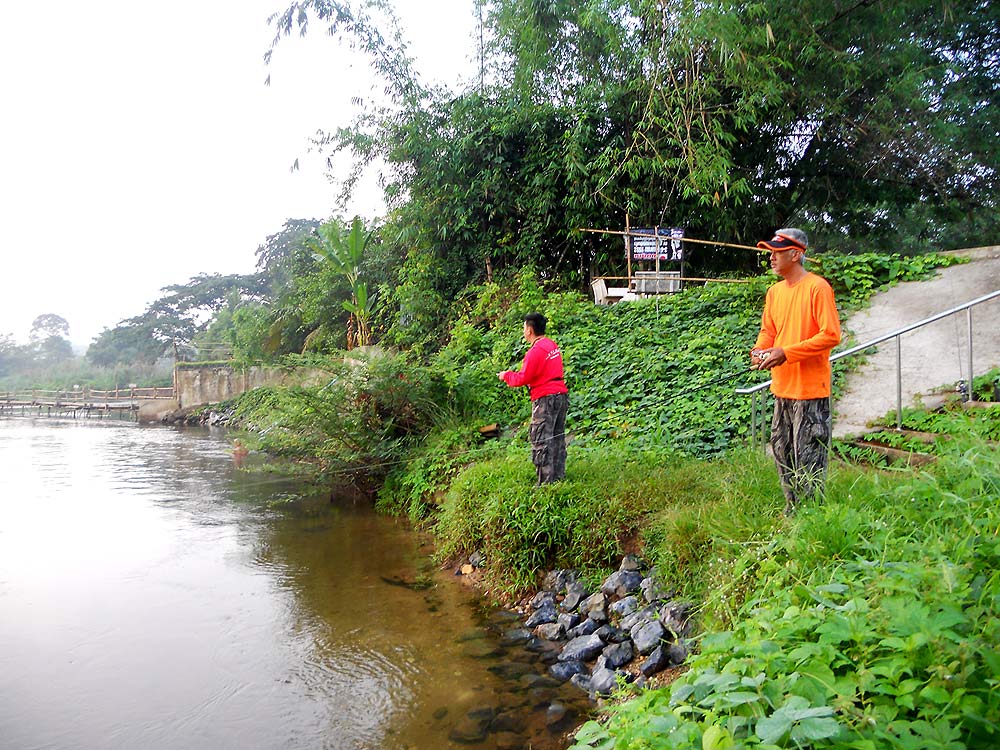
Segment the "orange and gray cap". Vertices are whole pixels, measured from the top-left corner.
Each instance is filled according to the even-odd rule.
[[[803,231],[796,228],[783,228],[776,231],[771,240],[757,242],[757,248],[774,252],[778,252],[793,249],[797,250],[804,254],[808,243],[807,235]]]

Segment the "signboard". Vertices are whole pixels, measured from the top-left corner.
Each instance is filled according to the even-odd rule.
[[[683,261],[683,255],[682,240],[684,232],[683,228],[655,227],[657,228],[631,228],[629,238],[632,248],[632,258],[636,260],[652,260]],[[657,249],[660,253],[657,259]]]

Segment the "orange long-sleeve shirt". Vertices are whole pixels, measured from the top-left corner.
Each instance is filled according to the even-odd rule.
[[[776,397],[800,400],[827,397],[831,395],[831,367],[829,361],[830,352],[841,340],[841,327],[832,289],[826,280],[811,272],[792,286],[784,280],[771,286],[767,292],[760,331],[754,348],[761,349],[780,347],[784,350],[787,361],[771,370],[772,379],[771,390]]]

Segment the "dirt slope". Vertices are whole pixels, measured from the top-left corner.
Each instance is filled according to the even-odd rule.
[[[971,262],[943,269],[931,280],[900,284],[873,297],[869,308],[850,317],[846,324],[857,345],[1000,289],[1000,245],[954,252],[969,258]],[[901,336],[903,406],[911,405],[918,399],[929,405],[943,386],[953,387],[957,382],[968,377],[968,327],[966,313],[962,312]],[[856,372],[849,374],[845,393],[834,405],[834,435],[839,437],[861,433],[868,422],[896,409],[896,340],[889,340]],[[973,311],[973,372],[978,375],[1000,364],[1000,297],[976,306]]]

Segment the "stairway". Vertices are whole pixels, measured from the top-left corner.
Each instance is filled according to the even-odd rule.
[[[1000,369],[996,369],[974,380],[973,400],[963,402],[961,393],[953,393],[939,405],[932,407],[916,407],[903,410],[902,428],[896,428],[896,414],[892,412],[855,437],[835,438],[832,448],[834,456],[844,461],[882,467],[919,467],[929,464],[955,439],[970,439],[987,445],[1000,446]]]

